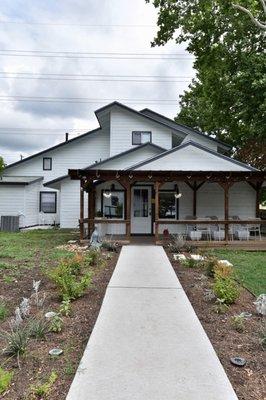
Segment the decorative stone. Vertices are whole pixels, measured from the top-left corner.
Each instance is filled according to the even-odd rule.
[[[226,260],[219,260],[219,263],[225,265],[226,266],[233,267],[233,264],[229,262],[229,261],[225,259]]]
[[[241,312],[239,316],[243,318],[248,319],[252,317],[252,313],[244,311],[245,312]]]
[[[186,260],[186,256],[183,254],[173,254],[173,257],[175,261],[177,261]]]
[[[246,365],[246,360],[245,358],[237,357],[239,356],[230,358],[230,361],[233,365],[237,366],[242,367]]]
[[[75,240],[70,240],[66,243],[70,244],[74,244],[78,242]]]
[[[265,316],[266,314],[266,294],[259,295],[259,296],[254,303],[256,307],[257,313],[262,315]]]
[[[49,355],[54,356],[60,356],[63,352],[63,350],[59,348],[54,348],[49,351]]]
[[[191,259],[192,259],[196,261],[203,261],[204,259],[204,257],[198,254],[192,254],[190,255]]]
[[[57,314],[56,312],[50,311],[51,312],[47,312],[45,315],[45,318],[50,319],[54,318]]]

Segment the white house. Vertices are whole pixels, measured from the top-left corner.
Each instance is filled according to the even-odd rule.
[[[0,216],[20,215],[20,228],[49,224],[59,224],[61,228],[75,228],[87,218],[98,217],[98,223],[105,227],[105,232],[112,234],[125,234],[128,224],[129,234],[155,234],[155,224],[160,218],[159,231],[180,232],[185,226],[178,222],[196,217],[200,219],[214,217],[220,221],[234,216],[244,220],[258,216],[258,194],[265,178],[263,173],[248,165],[237,161],[227,156],[230,146],[161,115],[148,109],[137,111],[117,102],[113,102],[95,112],[100,127],[7,166],[0,181]],[[91,182],[95,193],[94,205],[89,205],[87,196],[80,196],[80,183],[83,179],[82,190]],[[125,190],[125,177],[130,181],[130,202],[129,192]],[[161,186],[155,194],[155,175]],[[231,182],[225,196],[223,183]],[[80,175],[72,171],[85,171]],[[80,216],[80,200],[83,208]],[[157,197],[158,209],[154,208]],[[88,215],[90,209],[92,215]]]

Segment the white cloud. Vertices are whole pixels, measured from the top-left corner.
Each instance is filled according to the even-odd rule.
[[[58,2],[50,0],[44,2],[13,0],[14,1],[3,0],[1,3],[0,20],[47,21],[56,24],[80,24],[79,26],[71,25],[65,26],[9,24],[0,24],[0,49],[89,52],[158,53],[184,53],[184,46],[178,46],[174,43],[169,43],[165,47],[151,48],[150,44],[156,32],[156,28],[85,27],[81,24],[145,25],[156,25],[156,12],[153,6],[142,0],[107,0],[99,2],[92,0],[81,0]],[[19,154],[29,155],[43,148],[52,146],[60,140],[64,140],[63,133],[72,128],[80,128],[84,131],[94,128],[97,123],[93,112],[104,104],[81,104],[22,102],[1,102],[0,127],[42,128],[38,135],[29,135],[4,133],[0,128],[0,150],[7,162],[15,162]],[[187,81],[178,83],[102,82],[4,79],[0,78],[0,95],[64,97],[77,97],[121,99],[175,99],[178,103],[179,95],[189,86]],[[0,56],[1,71],[68,74],[153,75],[192,76],[193,72],[191,60],[129,60],[79,59],[15,57]],[[148,107],[173,118],[177,112],[177,105],[152,105],[148,103],[127,104],[137,109]],[[62,129],[62,135],[53,135],[47,130],[48,135],[43,135],[46,128]]]

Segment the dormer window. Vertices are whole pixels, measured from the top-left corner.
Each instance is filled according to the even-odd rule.
[[[146,143],[151,143],[152,141],[152,135],[151,131],[133,131],[132,134],[132,144],[135,145],[140,145]]]
[[[43,160],[43,170],[52,170],[52,158],[48,157],[44,157]]]

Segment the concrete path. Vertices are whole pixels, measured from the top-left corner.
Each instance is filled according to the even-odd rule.
[[[124,246],[122,250],[114,273],[107,290],[101,310],[66,400],[238,400],[220,362],[173,270],[171,265],[162,247],[156,246]]]

